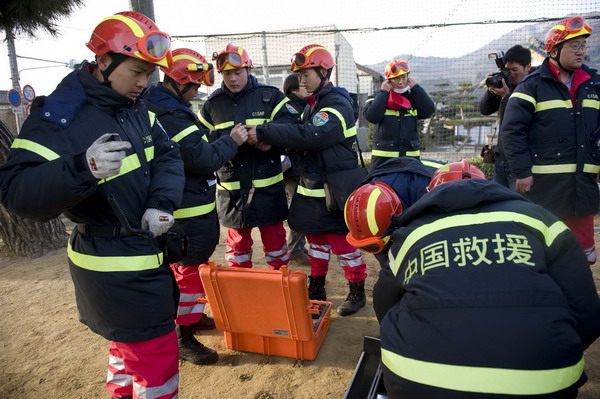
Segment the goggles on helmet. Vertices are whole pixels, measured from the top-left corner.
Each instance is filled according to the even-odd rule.
[[[160,31],[155,30],[149,32],[139,39],[136,44],[137,46],[137,50],[141,53],[144,58],[154,62],[162,60],[166,56],[168,57],[170,50],[171,39],[169,35]]]
[[[564,26],[566,31],[570,33],[576,33],[580,31],[585,28],[587,30],[591,32],[592,28],[586,23],[584,21],[583,17],[579,16],[575,16],[566,21],[566,22]]]
[[[204,72],[202,80],[200,83],[205,85],[210,86],[214,85],[214,68],[213,64],[209,63],[192,63],[187,65],[187,70],[190,72]]]
[[[227,64],[234,68],[240,68],[244,66],[244,62],[241,55],[237,52],[226,51],[219,54],[213,52],[213,57],[216,61],[216,65],[218,70],[223,70]]]
[[[410,71],[408,64],[405,62],[398,62],[400,63],[395,63],[395,64],[391,66],[390,71],[392,75],[395,75],[401,71],[407,73]]]
[[[299,52],[294,55],[291,61],[292,61],[291,69],[294,71],[298,69],[301,69],[305,67],[310,63],[310,59],[306,54]]]
[[[362,250],[369,253],[376,254],[382,252],[390,239],[390,235],[382,238],[378,237],[371,237],[363,239],[358,240],[353,237],[351,233],[348,233],[346,237],[346,241],[353,246]]]

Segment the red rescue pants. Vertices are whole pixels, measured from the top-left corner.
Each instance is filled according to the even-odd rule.
[[[577,238],[585,252],[590,265],[593,265],[596,261],[596,257],[594,235],[594,215],[588,215],[581,217],[562,218],[562,220]]]
[[[133,395],[133,399],[168,399],[177,397],[179,376],[178,371],[179,359],[178,344],[176,334],[174,330],[165,335],[146,341],[130,343],[112,342],[109,348],[109,365],[106,386],[112,397],[122,397]]]
[[[199,273],[199,266],[208,261],[195,265],[187,266],[183,266],[175,264],[170,264],[171,269],[173,270],[180,293],[177,315],[175,324],[187,326],[194,324],[201,320],[204,313],[204,309],[205,305],[198,303],[198,299],[205,296],[205,291],[202,284]]]
[[[366,265],[363,259],[361,252],[347,242],[344,235],[327,233],[329,234],[306,234],[306,238],[309,244],[309,250],[308,255],[311,268],[311,276],[315,277],[327,275],[330,256],[330,252],[336,255],[340,265],[344,271],[346,280],[357,283],[365,280],[367,276],[366,271]]]
[[[266,263],[271,269],[278,270],[281,266],[289,264],[289,257],[286,241],[286,233],[282,222],[271,225],[258,227],[261,235]],[[253,240],[251,236],[252,228],[236,229],[228,228],[228,237],[225,244],[227,245],[226,258],[229,266],[252,268],[252,250]]]

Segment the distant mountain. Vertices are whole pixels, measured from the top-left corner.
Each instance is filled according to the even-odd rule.
[[[541,61],[546,55],[543,49],[544,38],[550,26],[549,22],[529,24],[513,30],[494,40],[477,50],[458,58],[428,57],[421,57],[404,54],[399,54],[394,58],[408,60],[418,79],[419,84],[429,91],[433,90],[436,83],[444,82],[454,85],[460,82],[478,83],[483,81],[487,73],[497,70],[493,60],[488,60],[488,54],[497,51],[504,51],[516,44],[532,49],[533,64],[537,60]],[[587,40],[589,48],[587,55],[589,59],[584,63],[595,69],[600,69],[600,19],[590,19],[588,15],[586,21],[593,29],[592,35]],[[371,65],[365,66],[383,74],[384,67],[391,60],[387,60]]]

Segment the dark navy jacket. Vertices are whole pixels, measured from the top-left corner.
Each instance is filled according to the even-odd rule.
[[[353,109],[347,91],[335,87],[330,83],[318,92],[314,106],[306,109],[303,114],[302,124],[291,124],[271,123],[259,126],[257,130],[258,139],[276,146],[288,148],[295,173],[300,176],[298,186],[292,200],[288,222],[293,230],[305,234],[323,234],[327,233],[346,234],[347,230],[341,211],[329,212],[326,207],[324,188],[324,173],[358,168],[358,159],[356,151],[356,129]]]
[[[583,216],[597,213],[600,199],[596,177],[600,169],[600,158],[597,150],[593,151],[590,144],[592,133],[600,127],[600,77],[595,70],[583,65],[575,74],[574,83],[579,82],[573,100],[567,86],[557,79],[550,69],[548,58],[541,67],[523,79],[516,88],[508,101],[500,132],[510,169],[519,180],[533,175],[534,182],[530,192],[525,194],[527,198],[543,206],[561,218]]]
[[[208,143],[207,132],[190,108],[190,104],[180,99],[176,95],[159,84],[148,89],[143,97],[150,109],[154,111],[171,139],[179,144],[185,170],[185,186],[181,206],[173,215],[188,237],[188,248],[187,255],[180,261],[182,265],[197,265],[208,260],[214,251],[218,242],[220,229],[217,218],[215,197],[216,193],[216,177],[213,173],[236,155],[238,146],[230,136],[223,136],[212,143]]]
[[[385,90],[380,90],[368,98],[365,104],[364,115],[367,120],[376,125],[372,141],[372,152],[371,169],[375,169],[382,163],[391,158],[399,156],[420,156],[420,140],[417,126],[417,119],[425,119],[430,117],[435,110],[435,105],[426,92],[421,86],[416,85],[403,95],[411,102],[411,107],[407,109],[403,108],[397,111],[387,108],[389,92]]]
[[[396,298],[396,303],[386,309],[379,309],[377,315],[381,322],[381,340],[385,382],[390,398],[412,397],[435,398],[484,398],[496,393],[498,397],[549,398],[551,393],[562,392],[551,398],[568,398],[585,379],[583,372],[583,352],[600,334],[600,302],[586,258],[574,235],[551,213],[507,188],[486,180],[471,179],[442,184],[424,196],[395,220],[390,269],[379,278],[391,280],[382,289],[374,289],[373,297]],[[542,379],[532,379],[529,372],[534,370],[547,376]]]
[[[238,148],[238,153],[234,159],[227,162],[217,173],[219,179],[217,191],[217,209],[221,223],[227,227],[237,229],[270,225],[278,223],[286,219],[288,209],[284,186],[280,156],[282,152],[282,148],[274,148],[265,152],[257,149],[249,144],[245,144]],[[239,93],[234,94],[223,85],[211,95],[201,110],[200,119],[203,125],[211,130],[208,138],[211,142],[224,135],[229,135],[232,127],[239,123],[250,125],[258,125],[272,121],[291,123],[296,122],[298,114],[292,106],[287,107],[288,99],[276,87],[260,85],[253,75],[249,75],[247,86]]]
[[[145,209],[156,208],[171,213],[180,205],[184,181],[183,167],[177,144],[171,141],[142,102],[131,100],[96,80],[91,71],[95,66],[86,63],[80,69],[68,75],[49,97],[36,99],[19,136],[14,142],[6,163],[0,167],[0,202],[15,214],[43,222],[63,214],[76,223],[105,226],[120,226],[119,221],[107,201],[108,194],[115,197],[130,224],[138,229]],[[76,228],[71,235],[67,252],[80,318],[91,330],[112,341],[133,342],[148,340],[165,334],[174,328],[178,292],[170,268],[162,263],[163,255],[151,240],[137,236],[110,238],[82,235]],[[132,148],[128,150],[119,174],[108,179],[98,180],[89,171],[85,157],[86,149],[103,133],[118,133],[122,140],[131,142]]]

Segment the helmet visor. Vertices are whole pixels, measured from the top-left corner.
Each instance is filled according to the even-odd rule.
[[[369,237],[361,239],[355,239],[352,235],[352,233],[348,233],[346,236],[346,240],[349,244],[366,252],[376,254],[382,252],[386,245],[390,241],[390,236],[382,237],[384,238],[376,237]]]
[[[138,49],[144,57],[152,61],[161,61],[166,55],[170,48],[171,40],[169,35],[163,32],[157,31],[151,31],[138,40]]]
[[[217,56],[216,60],[217,70],[223,70],[227,64],[234,68],[239,68],[243,66],[243,61],[241,55],[236,52],[222,52]]]
[[[213,86],[215,77],[214,70],[212,67],[209,71],[204,74],[204,77],[201,83],[207,86]]]

